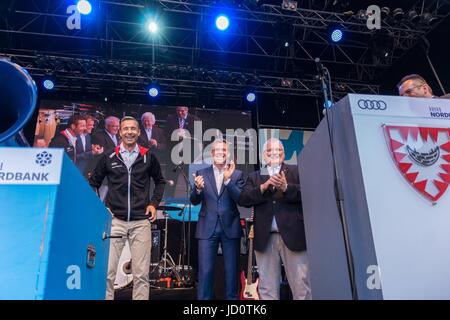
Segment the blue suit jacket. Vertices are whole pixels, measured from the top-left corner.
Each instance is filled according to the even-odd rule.
[[[222,227],[225,234],[229,239],[241,238],[243,234],[240,224],[240,214],[237,207],[237,203],[244,185],[243,175],[241,170],[235,170],[231,176],[230,181],[226,186],[223,183],[219,194],[217,191],[214,175],[213,166],[197,171],[197,175],[202,175],[204,180],[204,188],[199,195],[194,185],[190,199],[192,204],[197,205],[201,203],[201,207],[195,235],[197,239],[209,239],[213,234],[217,221],[220,217]]]

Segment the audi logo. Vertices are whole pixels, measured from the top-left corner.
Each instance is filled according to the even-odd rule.
[[[359,100],[358,102],[358,106],[360,109],[373,110],[385,110],[387,109],[387,105],[384,101],[376,100]]]

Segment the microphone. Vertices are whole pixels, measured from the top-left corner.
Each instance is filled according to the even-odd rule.
[[[314,59],[316,66],[317,70],[320,75],[324,74],[324,67],[320,61],[320,58],[315,58],[315,61]]]
[[[329,99],[329,95],[332,104],[332,98],[331,89],[329,90],[328,84],[331,88],[331,83],[327,84],[326,79],[327,81],[327,73],[329,77],[329,75],[328,70],[324,67],[320,61],[320,58],[315,58],[315,62],[318,73],[317,80],[320,80],[321,84],[321,88],[324,99],[324,102],[326,106],[325,109],[328,108]]]

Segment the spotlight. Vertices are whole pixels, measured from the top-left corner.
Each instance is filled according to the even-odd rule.
[[[325,102],[324,102],[323,106],[326,110],[327,109],[331,108],[333,104],[332,101],[328,100]]]
[[[282,5],[282,9],[292,11],[296,11],[298,6],[298,5],[297,1],[287,0],[283,0]]]
[[[387,18],[390,14],[390,8],[388,7],[382,7],[381,10],[381,18],[383,19]]]
[[[420,21],[420,17],[418,13],[413,9],[408,12],[408,18],[410,22],[415,24],[419,22]]]
[[[44,89],[49,90],[49,91],[54,89],[55,85],[55,81],[54,80],[47,77],[43,79],[42,84],[44,88]]]
[[[285,48],[289,47],[289,43],[287,40],[284,44],[284,47],[287,47]]]
[[[156,22],[154,21],[150,21],[148,24],[148,30],[152,33],[156,33],[158,30],[158,26]]]
[[[423,20],[425,24],[431,26],[435,24],[438,20],[438,18],[430,13],[425,13],[423,16]]]
[[[159,90],[155,85],[151,85],[148,90],[148,93],[150,97],[155,98],[159,95]]]
[[[217,17],[215,21],[215,22],[217,29],[222,30],[220,31],[225,31],[229,26],[229,20],[227,16],[222,14],[218,16]]]
[[[281,86],[284,87],[292,88],[293,84],[293,79],[283,78],[281,81]]]
[[[338,29],[333,29],[331,32],[331,40],[336,43],[342,40],[343,36],[343,34],[342,30]]]
[[[393,16],[397,21],[401,21],[404,17],[404,12],[402,8],[396,8],[393,12]]]
[[[253,103],[256,99],[256,94],[252,92],[250,92],[246,95],[246,99],[249,103]]]
[[[367,11],[362,9],[361,10],[360,9],[356,15],[357,18],[363,20],[367,20],[368,16]]]
[[[89,1],[85,0],[79,0],[77,4],[77,9],[81,14],[86,15],[90,14],[92,10],[92,7]]]

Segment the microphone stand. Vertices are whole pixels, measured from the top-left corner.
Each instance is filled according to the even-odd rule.
[[[190,246],[191,224],[191,205],[189,202],[188,207],[188,221],[187,226],[188,224],[187,246],[187,250],[188,251],[183,254],[183,265],[181,266],[183,270],[182,269],[183,279],[185,275],[184,256],[186,253],[187,257],[187,266],[189,269],[190,263]],[[182,162],[175,168],[179,169],[186,183],[186,189],[187,201],[189,201],[191,192],[191,186],[189,180],[186,175],[184,171],[184,163]],[[183,222],[184,220],[184,210],[183,212]],[[185,227],[183,225],[183,233],[184,231]]]
[[[337,206],[341,223],[344,240],[344,244],[346,253],[346,257],[352,294],[352,300],[358,300],[354,269],[354,261],[350,244],[345,212],[341,181],[339,177],[337,162],[334,150],[333,143],[332,130],[330,124],[329,114],[328,109],[334,106],[331,85],[331,78],[328,69],[321,64],[319,58],[316,58],[316,63],[318,67],[318,77],[321,82],[321,88],[324,100],[324,115],[326,119],[331,155],[333,163],[334,192]],[[331,105],[327,106],[330,101]]]

